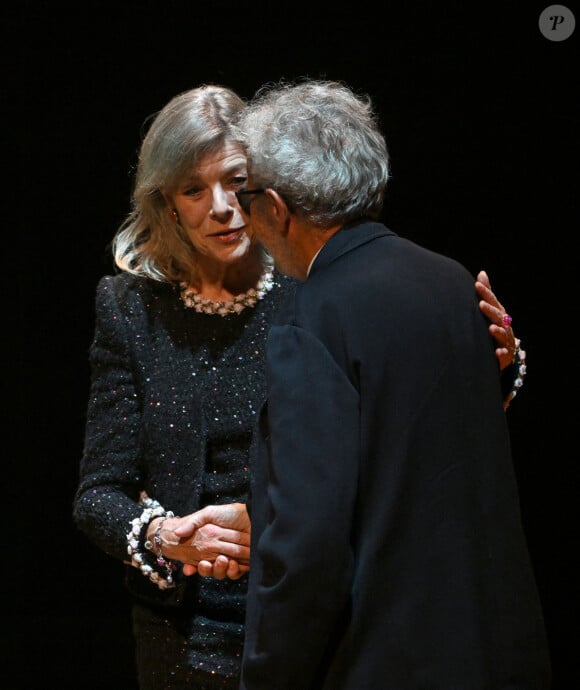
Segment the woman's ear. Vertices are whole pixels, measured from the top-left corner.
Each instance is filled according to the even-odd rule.
[[[173,200],[171,196],[167,191],[162,188],[159,190],[162,196],[169,211],[173,210],[175,205],[174,206]]]
[[[164,200],[169,214],[171,218],[175,223],[179,223],[179,216],[177,210],[174,205],[172,197],[164,190],[160,188],[160,192]]]

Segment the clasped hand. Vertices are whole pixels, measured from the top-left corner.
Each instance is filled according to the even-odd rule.
[[[239,503],[221,505],[211,505],[184,517],[172,517],[164,520],[160,534],[163,554],[166,558],[182,562],[184,575],[197,574],[206,577],[238,579],[249,570],[251,525],[245,504]],[[150,527],[153,533],[156,529],[158,521],[153,521]]]

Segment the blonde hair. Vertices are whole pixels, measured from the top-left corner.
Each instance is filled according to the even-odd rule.
[[[140,147],[132,199],[132,210],[116,232],[112,244],[115,263],[122,270],[164,282],[177,282],[190,279],[195,261],[195,250],[180,225],[170,218],[161,189],[174,190],[183,178],[205,155],[220,151],[228,141],[235,140],[232,127],[235,119],[245,106],[244,101],[229,88],[216,85],[204,85],[180,94],[167,103],[154,117]]]

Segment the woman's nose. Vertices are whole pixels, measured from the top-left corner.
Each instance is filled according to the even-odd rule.
[[[217,218],[222,217],[231,213],[233,209],[232,206],[232,199],[234,196],[234,192],[225,191],[222,187],[217,187],[213,190],[212,199],[212,206],[210,211],[210,215]]]

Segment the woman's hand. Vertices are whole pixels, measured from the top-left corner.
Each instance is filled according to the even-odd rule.
[[[239,579],[249,568],[251,525],[245,504],[239,503],[208,506],[190,515],[179,518],[169,518],[164,521],[160,535],[164,556],[172,560],[182,561],[184,574],[189,575],[197,573],[202,576],[211,576],[217,579]],[[154,532],[156,526],[151,524],[150,529]]]
[[[491,322],[489,329],[490,333],[495,340],[498,346],[495,351],[501,371],[513,363],[516,350],[516,338],[510,324],[511,320],[505,309],[492,290],[489,279],[485,271],[480,271],[477,276],[475,286],[477,292],[481,298],[479,305],[480,309],[488,318]]]

